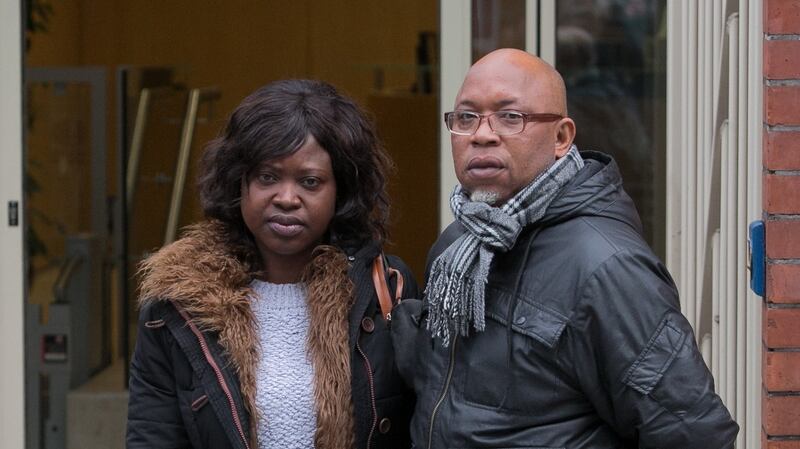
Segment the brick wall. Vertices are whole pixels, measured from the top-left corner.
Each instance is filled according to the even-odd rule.
[[[800,449],[800,0],[764,0],[764,105],[763,164],[764,168],[763,193],[764,218],[766,223],[767,278],[763,330],[764,350],[763,354],[762,449]]]

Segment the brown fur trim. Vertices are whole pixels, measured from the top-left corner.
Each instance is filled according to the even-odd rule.
[[[218,334],[218,341],[226,352],[239,378],[245,406],[251,417],[251,440],[256,448],[258,410],[255,405],[256,387],[255,373],[260,353],[257,326],[249,303],[254,294],[249,286],[254,274],[227,243],[225,227],[220,223],[212,221],[190,226],[181,239],[159,250],[140,265],[140,305],[155,301],[170,301],[186,312],[201,330]],[[348,262],[341,250],[325,245],[315,250],[313,259],[302,276],[307,285],[310,321],[308,347],[315,373],[315,396],[317,416],[315,448],[351,448],[354,444],[354,431],[348,327],[348,314],[354,297],[352,283],[347,275]]]
[[[259,353],[259,347],[255,323],[250,304],[253,293],[249,286],[253,276],[246,267],[231,251],[225,240],[225,230],[221,223],[212,221],[197,224],[188,228],[181,239],[166,246],[141,263],[139,271],[142,280],[140,286],[140,305],[156,300],[169,300],[186,312],[201,330],[217,333],[219,342],[226,352],[239,378],[246,408],[254,423],[258,413],[255,404],[256,383],[255,376]],[[251,433],[255,434],[255,427]]]
[[[317,408],[317,427],[315,437],[315,449],[329,449],[352,448],[354,444],[354,415],[352,401],[350,355],[348,331],[348,313],[353,301],[353,285],[347,274],[348,262],[343,252],[331,246],[320,246],[315,251],[313,259],[307,267],[303,277],[308,289],[310,322],[308,334],[309,349],[315,371],[315,401]]]

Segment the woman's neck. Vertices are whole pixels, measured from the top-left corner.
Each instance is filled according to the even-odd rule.
[[[276,284],[298,283],[301,279],[303,271],[310,260],[310,254],[300,257],[296,256],[286,257],[276,257],[274,254],[269,257],[262,257],[262,265],[264,269],[260,278],[265,281]]]

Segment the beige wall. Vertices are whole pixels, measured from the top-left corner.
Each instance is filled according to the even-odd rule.
[[[222,97],[218,104],[217,124],[198,129],[197,142],[204,142],[216,133],[228,112],[247,94],[267,82],[288,77],[320,78],[332,82],[364,105],[372,88],[375,65],[386,67],[386,87],[410,87],[414,79],[415,48],[418,32],[438,29],[437,3],[426,0],[385,1],[355,0],[336,2],[318,1],[234,0],[223,2],[171,1],[63,0],[50,3],[53,9],[48,32],[32,35],[26,63],[30,66],[98,65],[108,67],[110,107],[114,105],[113,74],[117,65],[169,65],[186,69],[188,86],[197,87],[216,85],[222,90]],[[109,176],[113,175],[115,158],[109,158]],[[109,148],[114,148],[115,136],[109,132]],[[112,189],[115,182],[113,176],[109,181]]]
[[[26,60],[27,66],[107,66],[108,85],[107,98],[109,107],[107,143],[109,149],[107,176],[109,194],[116,193],[116,155],[115,78],[116,68],[121,65],[164,65],[178,67],[182,80],[190,87],[218,86],[222,93],[211,122],[197,125],[192,158],[197,158],[203,144],[217,133],[229,113],[249,92],[270,81],[291,77],[309,77],[329,81],[367,107],[368,100],[375,92],[376,73],[382,72],[384,94],[402,94],[409,91],[415,79],[415,51],[419,32],[438,30],[438,3],[426,0],[380,1],[371,0],[321,1],[234,0],[223,2],[120,0],[64,0],[50,3],[53,9],[47,32],[33,35]],[[190,171],[182,224],[196,220],[201,215],[192,189],[194,178]],[[56,215],[67,205],[59,195],[50,195],[45,190],[36,195],[37,206]],[[416,120],[437,120],[434,109],[409,115],[401,126],[413,134]],[[55,171],[57,159],[44,157],[43,173]],[[427,159],[436,151],[436,142],[431,140],[429,148],[417,148]],[[400,144],[398,129],[378,131]],[[41,137],[46,140],[52,136],[46,131]],[[397,151],[409,151],[403,148],[388,148]]]

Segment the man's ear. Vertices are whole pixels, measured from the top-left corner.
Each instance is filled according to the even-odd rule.
[[[573,120],[569,117],[565,117],[558,122],[556,132],[557,130],[555,152],[556,160],[566,155],[570,148],[574,140],[576,133],[576,126]]]

